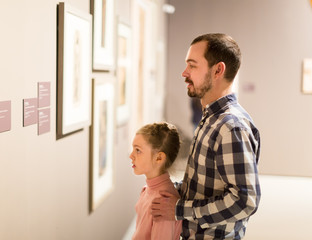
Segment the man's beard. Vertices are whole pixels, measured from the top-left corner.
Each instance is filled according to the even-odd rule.
[[[193,83],[193,81],[188,78],[185,79],[185,82],[192,84],[194,89],[193,92],[189,87],[188,90],[188,95],[191,97],[196,97],[201,99],[206,93],[207,92],[212,88],[212,82],[211,77],[208,72],[205,76],[205,80],[203,84],[199,88],[195,89],[195,87]]]

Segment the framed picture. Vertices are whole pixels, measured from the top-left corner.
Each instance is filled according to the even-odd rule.
[[[93,100],[92,123],[90,133],[90,211],[94,211],[103,201],[105,197],[113,188],[113,159],[114,139],[115,119],[114,84],[103,80],[93,79]]]
[[[91,124],[91,96],[92,44],[92,17],[89,13],[83,12],[72,7],[66,3],[59,3],[58,8],[58,66],[57,93],[57,137],[59,138],[83,128]]]
[[[312,94],[312,59],[304,59],[303,62],[303,68],[302,85],[302,92],[305,94]]]
[[[115,21],[114,0],[91,0],[91,13],[93,16],[93,70],[108,71],[114,69],[115,58],[114,54],[115,54],[114,38],[115,34]]]
[[[133,13],[132,17],[133,27],[133,73],[133,81],[132,85],[135,86],[132,90],[132,109],[136,111],[136,114],[134,114],[133,128],[137,128],[145,124],[156,120],[155,115],[158,102],[157,89],[157,83],[156,72],[158,71],[156,62],[157,58],[157,40],[158,24],[156,16],[157,5],[153,1],[145,0],[135,0],[133,3]]]
[[[117,52],[117,68],[118,90],[117,119],[118,125],[123,124],[128,121],[130,113],[130,97],[131,91],[130,93],[131,79],[131,31],[129,26],[123,23],[119,22],[118,25],[118,38],[117,45],[118,43]]]
[[[133,76],[132,93],[131,108],[137,112],[132,116],[132,128],[136,129],[144,124],[144,93],[145,83],[147,79],[147,75],[148,57],[146,61],[146,52],[148,40],[147,37],[147,30],[148,6],[145,1],[141,0],[135,0],[133,6],[133,20],[132,18],[133,26],[133,49],[134,47],[133,56],[133,60],[134,64],[133,71]]]

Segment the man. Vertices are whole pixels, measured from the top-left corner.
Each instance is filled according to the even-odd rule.
[[[240,50],[237,44],[231,37],[224,34],[205,34],[194,39],[188,51],[186,59],[186,68],[182,74],[185,79],[190,97],[199,97],[203,108],[203,116],[195,132],[183,181],[177,187],[181,196],[181,200],[166,192],[160,192],[163,197],[154,199],[151,207],[154,221],[167,220],[183,220],[182,239],[242,239],[245,233],[248,218],[257,210],[260,198],[260,190],[257,166],[260,150],[260,136],[250,116],[237,102],[235,95],[231,90],[234,78],[240,66],[241,58]]]

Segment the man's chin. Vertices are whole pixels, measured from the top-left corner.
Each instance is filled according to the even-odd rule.
[[[188,91],[187,93],[189,97],[197,97],[196,93],[189,90]]]

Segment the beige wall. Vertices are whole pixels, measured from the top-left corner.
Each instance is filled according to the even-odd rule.
[[[310,149],[312,145],[312,127],[311,123],[312,115],[312,95],[304,95],[300,92],[302,72],[302,59],[312,57],[312,8],[308,0],[266,0],[262,1],[252,0],[198,0],[194,1],[182,0],[172,0],[170,1],[176,8],[176,13],[169,18],[168,72],[167,106],[166,113],[167,119],[183,128],[187,135],[192,136],[192,128],[190,124],[191,113],[189,107],[189,99],[186,93],[186,87],[181,74],[185,66],[184,61],[190,42],[198,35],[209,32],[224,32],[234,37],[241,47],[243,59],[239,77],[240,86],[239,93],[240,102],[252,116],[261,133],[262,141],[261,157],[259,166],[261,173],[266,174],[305,176],[312,176],[312,165]],[[245,90],[250,86],[254,86],[254,91]]]
[[[101,206],[94,212],[90,214],[88,210],[89,200],[89,131],[88,129],[56,141],[56,65],[57,61],[56,48],[57,0],[38,0],[30,1],[18,0],[16,1],[1,1],[0,8],[0,27],[1,31],[0,48],[0,101],[12,100],[12,127],[11,131],[0,134],[0,239],[11,240],[86,240],[121,239],[135,215],[134,207],[144,182],[144,177],[138,177],[133,175],[128,155],[132,138],[129,134],[129,125],[125,124],[116,130],[115,147],[115,176],[114,189]],[[23,127],[22,99],[37,97],[37,83],[41,81],[47,81],[51,83],[51,132],[38,136],[36,125]],[[116,15],[120,16],[122,20],[131,25],[131,12],[132,0],[117,0],[116,5]],[[78,9],[90,13],[90,0],[70,0],[65,1]],[[160,11],[158,20],[162,23],[159,28],[159,38],[165,40],[165,17]],[[105,73],[93,73],[93,77],[105,77]]]
[[[262,188],[262,195],[259,209],[249,220],[244,240],[283,240],[304,239],[309,238],[311,222],[310,218],[312,211],[312,207],[309,200],[312,198],[312,191],[311,187],[312,183],[312,178],[302,177],[277,176],[261,175],[260,180]]]

